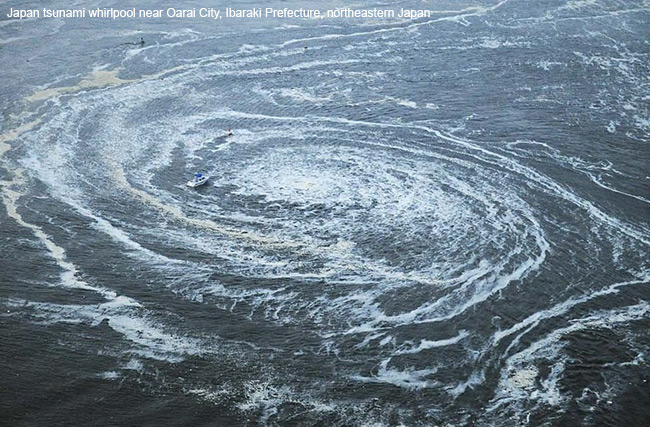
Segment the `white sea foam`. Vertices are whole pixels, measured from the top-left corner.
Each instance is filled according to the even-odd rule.
[[[623,308],[595,312],[589,316],[572,320],[570,325],[555,330],[528,345],[522,350],[507,358],[503,369],[497,394],[488,407],[487,412],[493,412],[499,409],[501,414],[509,413],[501,409],[505,406],[516,412],[524,402],[531,402],[551,406],[558,406],[569,398],[561,392],[559,383],[564,372],[567,356],[561,354],[562,349],[567,345],[562,339],[566,336],[585,329],[609,329],[621,324],[638,321],[647,317],[650,310],[650,306],[646,301],[638,304]],[[550,365],[550,373],[544,378],[540,378],[539,363]]]
[[[439,385],[439,382],[432,378],[437,371],[435,368],[419,370],[411,368],[402,370],[388,367],[391,360],[390,358],[382,361],[377,369],[377,373],[370,376],[352,375],[350,378],[356,381],[371,383],[382,383],[389,384],[408,389],[417,389],[434,387]]]
[[[113,371],[105,371],[98,375],[100,378],[108,380],[116,380],[120,378],[121,376],[119,372]]]
[[[516,337],[510,345],[512,347],[517,344],[522,335],[538,325],[541,321],[566,314],[569,310],[576,306],[597,298],[604,296],[618,293],[620,289],[624,287],[649,283],[650,279],[650,272],[646,272],[639,279],[615,283],[603,289],[580,296],[576,297],[572,297],[548,309],[535,312],[522,321],[515,324],[506,330],[500,331],[494,334],[492,341],[493,346],[497,344],[506,337],[525,329],[525,332]]]
[[[456,337],[440,340],[421,340],[417,346],[412,346],[409,348],[401,348],[394,353],[397,355],[418,353],[422,351],[451,345],[456,344],[468,336],[470,334],[464,330],[460,331]]]
[[[468,388],[470,389],[477,385],[481,384],[485,382],[485,369],[480,371],[476,371],[471,374],[466,381],[460,383],[454,386],[450,386],[446,388],[448,393],[455,398],[463,394]]]
[[[92,327],[104,322],[115,331],[121,334],[130,344],[132,353],[149,358],[175,362],[182,360],[187,356],[206,352],[199,340],[166,332],[163,328],[150,318],[146,318],[146,313],[141,304],[130,298],[123,296],[119,296],[102,304],[84,305],[67,305],[22,301],[14,302],[17,307],[28,307],[34,309],[34,316],[46,323],[64,323],[87,324]],[[140,369],[137,362],[129,362],[126,369]]]

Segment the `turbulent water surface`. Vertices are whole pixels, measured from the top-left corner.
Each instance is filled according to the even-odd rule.
[[[71,4],[2,2],[0,37],[0,177],[2,205],[0,211],[0,414],[9,424],[272,425],[642,425],[649,420],[650,274],[650,4],[644,0],[439,0],[385,4],[359,0],[353,8],[432,9],[430,19],[134,19],[7,19],[8,8],[67,7]],[[338,7],[344,3],[291,2],[267,3],[275,7]],[[184,185],[196,170],[210,176],[209,184],[194,190]],[[83,2],[73,7],[127,7],[124,2]],[[158,8],[156,3],[138,2],[139,8]],[[174,7],[201,7],[190,0]],[[220,6],[252,7],[244,1]]]

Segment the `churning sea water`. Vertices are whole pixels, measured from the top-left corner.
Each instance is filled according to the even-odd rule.
[[[0,25],[0,191],[0,378],[0,414],[7,425],[645,425],[649,418],[650,278],[650,7],[646,1],[565,0],[438,0],[379,4],[360,0],[353,8],[428,9],[432,17],[409,19],[42,19],[8,20],[5,9]],[[334,8],[344,3],[272,2],[269,7]],[[207,185],[192,190],[184,185],[198,171],[211,177]],[[84,2],[74,7],[125,7],[122,2]],[[248,2],[228,2],[215,7],[252,8]],[[156,2],[143,2],[138,8],[161,8]],[[200,7],[189,0],[173,7]],[[37,7],[65,7],[47,2]]]

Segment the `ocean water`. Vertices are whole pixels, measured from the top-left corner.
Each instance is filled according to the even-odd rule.
[[[433,10],[430,19],[122,19],[7,19],[8,8],[73,7],[66,3],[13,1],[0,3],[0,349],[0,425],[339,425],[644,426],[650,419],[650,332],[650,4],[643,0],[487,0],[326,3],[324,2],[220,2],[213,7],[401,8]],[[193,190],[184,185],[197,170],[210,176],[209,184]],[[80,1],[74,7],[129,7],[120,1]],[[182,0],[171,6],[139,1],[138,8],[207,6]]]

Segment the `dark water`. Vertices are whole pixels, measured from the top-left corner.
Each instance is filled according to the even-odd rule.
[[[650,281],[650,7],[646,1],[443,1],[382,4],[359,1],[353,7],[429,8],[433,17],[413,20],[57,20],[7,21],[7,8],[32,8],[27,2],[2,3],[0,27],[1,184],[0,235],[0,424],[13,425],[648,425],[649,413]],[[210,175],[209,185],[193,190],[184,185],[196,170]],[[74,7],[129,7],[123,3],[82,3]],[[315,7],[315,3],[277,2],[276,7]],[[220,6],[251,7],[252,3],[236,2]],[[201,7],[196,1],[174,6]]]

